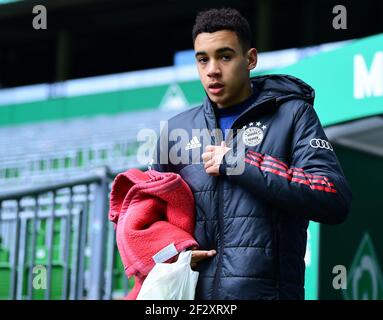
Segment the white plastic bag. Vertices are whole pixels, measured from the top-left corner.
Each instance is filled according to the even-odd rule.
[[[197,283],[199,272],[193,271],[190,266],[192,250],[187,250],[180,253],[176,262],[172,263],[157,263],[149,273],[144,281],[136,300],[194,300],[195,294],[195,290]]]

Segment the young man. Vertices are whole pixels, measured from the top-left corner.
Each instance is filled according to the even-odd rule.
[[[196,217],[195,238],[201,247],[193,251],[192,266],[200,272],[195,299],[304,299],[305,252],[309,220],[331,224],[342,223],[348,214],[352,195],[336,156],[322,128],[313,106],[314,90],[304,82],[292,76],[280,75],[259,76],[250,78],[250,70],[256,67],[257,59],[256,49],[251,47],[251,36],[248,22],[234,9],[212,9],[200,13],[197,17],[193,30],[194,49],[200,78],[207,95],[202,106],[188,110],[170,119],[168,123],[168,132],[178,128],[185,130],[190,139],[180,148],[178,139],[172,134],[166,140],[162,131],[162,137],[158,140],[153,169],[160,171],[171,171],[180,174],[193,191],[196,205]],[[211,132],[218,128],[224,132],[224,140],[220,134],[208,136],[208,144],[204,149],[200,142],[207,136],[196,137],[194,129],[204,129]],[[186,154],[187,162],[172,162],[180,151]]]

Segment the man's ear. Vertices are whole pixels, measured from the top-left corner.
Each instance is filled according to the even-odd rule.
[[[249,71],[255,68],[257,64],[257,52],[256,48],[250,48],[247,53],[248,65],[248,69]]]

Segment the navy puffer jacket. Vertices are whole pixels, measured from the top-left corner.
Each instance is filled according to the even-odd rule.
[[[218,252],[214,257],[200,262],[197,269],[200,273],[195,299],[304,299],[305,252],[309,220],[330,224],[342,223],[348,215],[352,194],[333,149],[324,132],[313,106],[314,90],[308,85],[295,77],[283,75],[268,75],[251,78],[252,85],[257,87],[260,93],[257,100],[233,123],[234,135],[227,137],[226,142],[231,149],[226,155],[220,167],[220,176],[214,177],[206,174],[201,156],[207,144],[220,145],[221,136],[208,134],[218,127],[212,103],[207,97],[201,106],[186,111],[168,120],[168,130],[162,130],[155,153],[153,169],[160,171],[171,171],[180,174],[193,190],[196,206],[196,219],[195,236],[201,248],[207,250],[214,249]],[[177,128],[185,129],[188,135],[188,141],[184,136],[171,131]],[[194,129],[204,129],[199,136]],[[181,163],[173,160],[182,157]]]

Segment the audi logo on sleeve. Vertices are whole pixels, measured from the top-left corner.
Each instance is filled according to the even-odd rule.
[[[314,148],[318,148],[325,149],[333,151],[332,145],[327,141],[325,140],[315,138],[310,140],[310,146]]]

